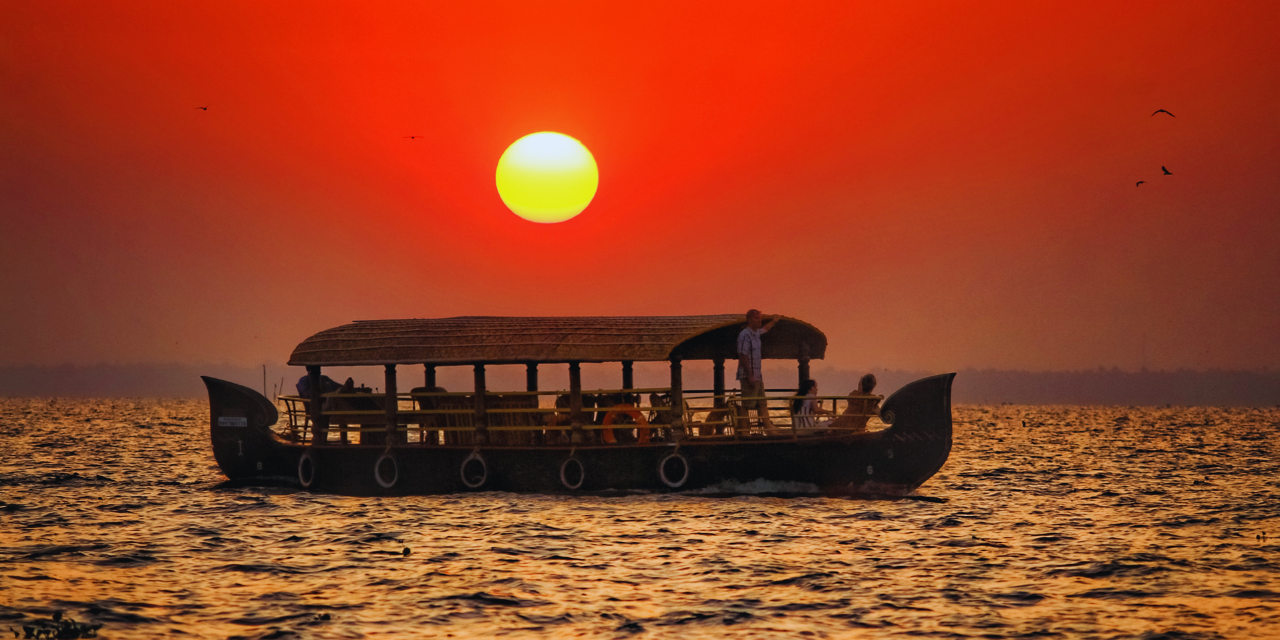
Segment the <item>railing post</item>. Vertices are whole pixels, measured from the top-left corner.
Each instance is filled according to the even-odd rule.
[[[577,444],[583,442],[583,406],[580,365],[578,362],[569,362],[570,402],[571,442]]]
[[[725,358],[721,357],[713,358],[713,395],[715,396],[713,404],[716,408],[723,408],[726,404],[724,399],[725,391]]]
[[[622,385],[624,400],[624,404],[629,400],[631,395],[630,390],[635,387],[634,382],[633,361],[622,361]]]
[[[429,392],[437,386],[436,381],[436,366],[433,364],[424,364],[424,385]]]
[[[684,425],[682,385],[682,365],[680,356],[672,356],[670,361],[671,375],[671,431],[673,440],[678,441],[682,440],[684,436]]]
[[[306,366],[310,393],[310,398],[308,398],[308,406],[312,427],[312,445],[323,445],[327,440],[327,425],[324,421],[323,410],[323,398],[321,393],[322,379],[320,366]]]
[[[397,442],[398,411],[397,374],[395,364],[386,364],[385,369],[385,388],[384,407],[386,419],[386,429],[385,444],[389,447]]]
[[[475,393],[474,392],[475,404],[474,428],[476,435],[477,444],[488,444],[487,427],[488,427],[485,397],[486,391],[485,364],[475,364],[474,369]]]

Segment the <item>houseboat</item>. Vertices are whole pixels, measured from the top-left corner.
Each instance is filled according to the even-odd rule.
[[[745,397],[725,385],[725,363],[736,367],[737,339],[746,322],[741,314],[728,315],[619,317],[485,317],[360,321],[319,332],[295,347],[288,364],[306,368],[299,395],[272,400],[246,386],[204,376],[209,395],[211,443],[217,463],[232,484],[290,486],[316,492],[361,496],[497,491],[570,494],[620,492],[733,492],[735,487],[758,481],[795,491],[832,495],[905,496],[942,468],[951,450],[952,426],[950,391],[954,373],[929,377],[904,385],[886,398],[868,393],[827,396],[834,420],[792,416],[796,387],[766,389],[768,421],[761,420],[760,398]],[[761,357],[796,361],[798,385],[809,378],[810,360],[825,357],[827,337],[814,326],[795,318],[776,316],[777,322],[761,338]],[[325,367],[380,367],[383,384],[378,392],[330,382]],[[582,363],[618,363],[618,386],[607,389],[582,389]],[[492,390],[486,382],[486,367],[523,365],[524,390]],[[636,388],[633,367],[636,362],[662,362],[669,371],[669,385]],[[475,385],[464,391],[446,391],[435,382],[440,367],[470,367]],[[711,362],[712,389],[688,389],[683,383],[684,367]],[[539,386],[539,367],[568,367],[568,389],[544,390]],[[422,382],[405,393],[406,369]]]

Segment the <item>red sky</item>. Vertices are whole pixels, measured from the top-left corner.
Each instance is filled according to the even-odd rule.
[[[279,362],[308,334],[354,319],[467,315],[610,315],[723,313],[755,307],[806,319],[828,333],[830,366],[946,370],[969,367],[1068,369],[1117,366],[1152,367],[1280,367],[1280,4],[1158,1],[1150,3],[445,3],[0,3],[0,363]],[[542,129],[571,134],[592,149],[600,169],[599,195],[579,218],[550,227],[522,221],[504,208],[492,181],[497,159],[512,140]]]

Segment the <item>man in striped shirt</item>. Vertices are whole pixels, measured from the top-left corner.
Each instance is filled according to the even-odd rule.
[[[769,429],[773,426],[768,412],[761,366],[761,335],[771,330],[778,320],[776,316],[770,319],[769,323],[762,327],[763,317],[759,310],[753,308],[746,314],[747,326],[740,332],[737,342],[738,364],[737,378],[740,384],[742,398],[761,398],[757,400],[744,400],[740,417],[740,428],[746,429],[749,409],[754,406],[763,428]]]

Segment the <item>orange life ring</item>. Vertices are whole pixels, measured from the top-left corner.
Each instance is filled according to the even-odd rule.
[[[627,404],[614,406],[603,419],[603,425],[614,425],[615,416],[623,415],[630,416],[637,427],[638,443],[642,444],[650,442],[650,431],[647,419],[634,405]],[[615,444],[616,440],[613,429],[604,429],[602,437],[604,443]]]

